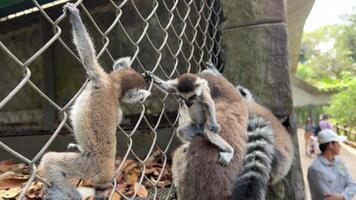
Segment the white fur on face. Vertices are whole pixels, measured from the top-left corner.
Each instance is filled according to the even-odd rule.
[[[147,90],[134,88],[135,89],[128,90],[124,95],[122,99],[123,102],[128,103],[133,103],[138,102],[145,99],[146,98],[151,95],[151,92]]]
[[[123,57],[121,58],[120,58],[114,62],[113,66],[113,70],[119,70],[123,68],[130,68],[131,57]]]
[[[208,82],[204,79],[200,78],[196,80],[196,84],[200,86],[197,87],[195,92],[197,96],[200,96],[202,94],[203,90],[204,87],[208,87]]]

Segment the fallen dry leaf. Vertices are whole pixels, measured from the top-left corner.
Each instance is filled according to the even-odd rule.
[[[44,183],[38,181],[34,181],[33,183],[32,181],[31,187],[30,185],[29,190],[38,190],[44,186]]]
[[[114,193],[111,200],[121,200],[121,195],[119,193],[115,192]]]
[[[21,191],[21,187],[13,187],[13,188],[2,190],[0,190],[0,197],[5,198],[13,198],[17,196]]]
[[[156,184],[161,188],[164,188],[170,186],[171,185],[171,181],[165,180],[167,181],[160,181]]]
[[[133,169],[137,167],[138,167],[138,165],[136,161],[132,160],[126,160],[122,168],[124,170],[122,170],[124,174],[126,174]]]
[[[154,173],[155,170],[156,172],[156,168],[147,168],[145,171],[145,175],[149,175]]]
[[[134,191],[132,190],[130,190],[126,192],[125,195],[128,196],[132,196],[134,193]]]
[[[0,173],[7,171],[16,163],[12,160],[3,160],[5,161],[1,161],[0,164]]]
[[[136,173],[133,173],[126,175],[125,182],[128,184],[132,185],[138,181],[138,175]]]
[[[145,186],[141,184],[137,183],[135,183],[134,186],[134,192],[138,194],[137,195],[140,197],[143,197],[144,198],[148,196],[148,192]]]
[[[27,197],[31,199],[42,199],[44,195],[44,191],[43,188],[44,184],[41,182],[33,182],[30,187],[26,194]]]
[[[7,171],[1,174],[0,175],[0,181],[7,179],[9,179],[15,176],[16,175],[15,172],[9,171]]]
[[[8,179],[0,181],[0,190],[4,190],[12,188],[20,187],[25,181],[26,183],[26,180],[20,179]]]
[[[129,173],[130,171],[138,166],[137,162],[133,160],[129,159],[130,160],[125,160],[123,166],[119,169],[118,170],[115,176],[115,178],[117,182],[121,182],[125,177],[125,175]]]
[[[91,197],[83,197],[82,200],[94,200],[96,198],[93,196],[89,196]]]
[[[122,183],[124,184],[118,184],[116,188],[119,192],[124,193],[126,192],[127,189],[128,191],[129,185],[126,183]]]
[[[156,170],[152,173],[157,176],[161,175],[160,174],[159,169]]]
[[[17,173],[22,174],[26,174],[27,172],[27,164],[23,163],[17,163],[19,164],[14,164],[9,170],[14,172]]]
[[[157,150],[151,154],[147,160],[149,162],[154,162],[158,161],[161,155],[161,152],[158,150]]]

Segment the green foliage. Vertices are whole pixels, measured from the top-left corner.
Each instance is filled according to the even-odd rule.
[[[328,25],[320,28],[312,32],[304,34],[301,50],[300,59],[296,76],[311,83],[316,86],[322,89],[337,88],[345,88],[353,80],[356,75],[356,14],[344,17],[348,23],[336,25]]]
[[[326,112],[331,114],[332,116],[338,123],[345,124],[351,127],[356,128],[356,113],[355,115],[356,107],[356,80],[353,80],[349,85],[347,89],[340,92],[332,97],[330,104],[327,108],[325,108]]]
[[[339,89],[341,92],[333,96],[330,102],[330,105],[325,108],[325,112],[330,114],[337,123],[345,124],[351,127],[356,128],[356,49],[356,11],[355,14],[344,16],[345,23],[336,25],[328,25],[320,28],[312,32],[304,33],[300,55],[300,60],[297,71],[296,76],[314,85],[320,89]]]
[[[317,125],[319,121],[319,117],[320,115],[325,113],[324,108],[326,107],[322,105],[308,105],[310,106],[306,106],[295,108],[294,110],[297,116],[297,126],[303,128],[304,128],[305,123],[307,118],[311,116],[312,120],[313,125]]]

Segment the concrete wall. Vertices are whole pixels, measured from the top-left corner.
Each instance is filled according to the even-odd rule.
[[[328,103],[330,100],[330,95],[324,94],[312,94],[304,90],[304,89],[292,84],[291,89],[292,89],[293,99],[293,106],[296,107],[300,107],[308,105],[323,105],[328,104]]]
[[[296,119],[293,110],[292,94],[289,76],[290,71],[289,60],[287,22],[287,2],[283,0],[271,0],[267,1],[259,0],[228,0],[222,1],[226,20],[223,24],[222,30],[223,38],[223,44],[225,63],[225,69],[224,73],[233,83],[242,85],[250,89],[259,99],[262,104],[271,109],[273,113],[283,121],[294,142],[295,148],[298,149],[298,144],[296,132]],[[300,160],[298,151],[296,149],[294,163],[291,170],[284,180],[270,188],[268,192],[267,199],[305,199],[304,187]]]

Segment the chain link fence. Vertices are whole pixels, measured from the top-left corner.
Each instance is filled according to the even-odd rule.
[[[32,182],[37,179],[45,183],[43,179],[36,175],[36,165],[52,143],[56,141],[60,134],[72,131],[68,113],[72,103],[87,83],[84,69],[71,41],[71,27],[67,16],[63,13],[62,7],[67,0],[55,1],[51,4],[41,5],[39,1],[33,0],[33,7],[30,12],[19,14],[14,17],[8,16],[0,20],[0,57],[2,62],[0,69],[0,137],[14,137],[24,135],[46,134],[50,135],[49,139],[43,144],[39,152],[32,158],[23,157],[24,152],[18,152],[0,140],[0,147],[13,157],[27,163],[31,176],[20,194],[19,199],[24,197]],[[219,0],[142,0],[99,1],[89,0],[75,2],[80,9],[83,20],[94,41],[98,53],[97,57],[107,72],[111,71],[112,63],[119,57],[130,56],[133,60],[133,67],[137,72],[151,71],[165,79],[170,79],[186,72],[195,73],[201,71],[207,61],[211,60],[219,69],[223,68],[221,53],[221,35],[219,29],[223,14]],[[117,170],[123,167],[123,162],[130,157],[139,161],[141,167],[144,171],[146,162],[154,152],[160,152],[163,168],[167,167],[168,151],[172,150],[179,103],[175,97],[162,94],[151,87],[153,95],[141,104],[123,107],[124,119],[119,128],[118,153],[123,158]],[[152,198],[155,200],[161,173],[158,180],[150,181],[143,172],[138,181],[148,180],[152,186],[154,194]],[[129,196],[119,193],[125,199],[133,199],[136,195]],[[165,134],[163,141],[158,138]],[[17,141],[22,144],[27,141]]]

